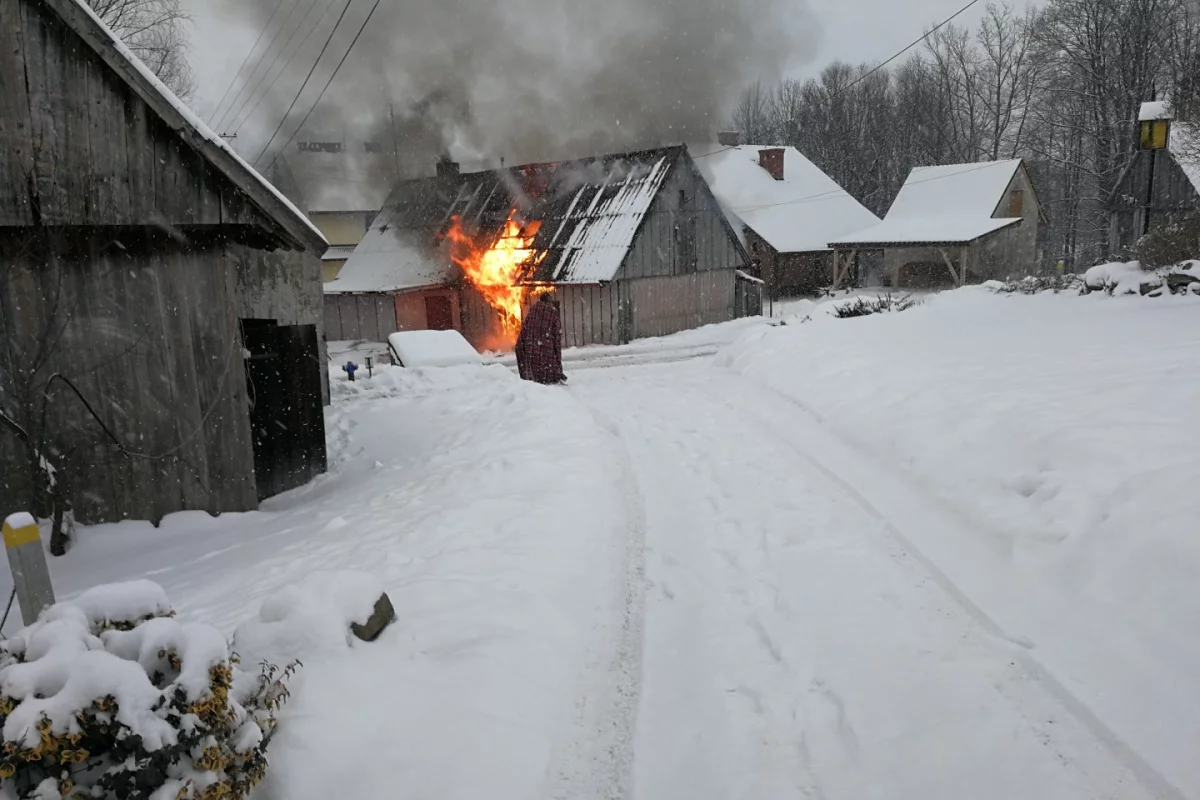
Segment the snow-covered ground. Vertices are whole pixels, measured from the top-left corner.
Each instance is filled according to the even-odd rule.
[[[176,515],[157,530],[135,523],[86,529],[70,554],[51,565],[60,597],[102,582],[147,577],[163,585],[184,618],[213,624],[227,633],[322,570],[368,571],[389,591],[399,618],[376,643],[353,646],[298,630],[277,655],[304,659],[272,750],[264,798],[391,796],[462,798],[1099,798],[1200,797],[1200,645],[1197,641],[1200,492],[1200,297],[1002,296],[970,288],[937,296],[903,313],[840,320],[804,305],[781,326],[754,319],[620,348],[589,348],[567,353],[568,388],[522,384],[504,364],[422,371],[385,368],[352,384],[333,371],[335,404],[328,414],[331,474],[242,516]]]

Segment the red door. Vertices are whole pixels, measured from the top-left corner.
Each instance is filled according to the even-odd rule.
[[[427,322],[427,328],[431,330],[453,330],[453,319],[451,299],[448,295],[427,295],[425,299]]]

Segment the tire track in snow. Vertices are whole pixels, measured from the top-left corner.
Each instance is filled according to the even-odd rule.
[[[1190,800],[1187,796],[1129,745],[1054,674],[1030,653],[1030,644],[1022,637],[1011,635],[976,603],[886,515],[852,484],[795,441],[791,429],[774,427],[751,403],[722,401],[724,405],[751,422],[788,448],[836,485],[867,514],[878,521],[885,532],[894,539],[987,634],[1013,644],[1013,659],[1101,742],[1117,761],[1126,767],[1151,792],[1164,800]],[[819,414],[799,401],[755,380],[754,387],[803,412],[835,439],[850,449]],[[761,394],[752,398],[761,403]]]
[[[548,797],[558,800],[617,800],[631,796],[634,756],[634,738],[641,688],[646,586],[644,556],[646,521],[644,501],[632,467],[630,455],[617,425],[586,403],[581,403],[601,428],[611,435],[613,460],[619,472],[625,519],[622,568],[621,613],[618,630],[598,633],[605,644],[593,656],[581,696],[577,700],[569,737],[559,744],[550,762]]]

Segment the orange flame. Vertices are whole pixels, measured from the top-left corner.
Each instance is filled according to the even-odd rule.
[[[517,220],[515,207],[510,213],[498,237],[486,248],[480,247],[463,229],[460,217],[454,216],[446,236],[451,244],[451,258],[462,270],[464,276],[493,308],[499,312],[502,325],[506,333],[515,336],[520,327],[523,304],[528,294],[543,291],[532,287],[522,286],[519,282],[547,255],[532,248],[533,241],[542,223],[535,221],[523,224]]]

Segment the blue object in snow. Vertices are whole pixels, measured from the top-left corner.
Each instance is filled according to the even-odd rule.
[[[349,361],[342,367],[343,371],[347,373],[349,380],[353,382],[355,379],[355,372],[359,367],[351,361]]]

